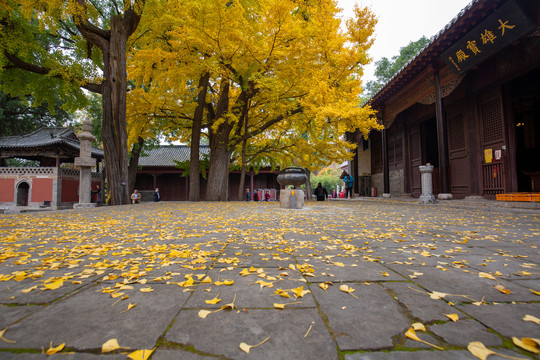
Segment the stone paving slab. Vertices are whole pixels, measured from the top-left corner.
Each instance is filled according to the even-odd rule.
[[[338,354],[336,346],[330,335],[328,330],[316,309],[286,309],[277,311],[253,310],[232,310],[221,311],[210,315],[205,319],[201,319],[195,310],[182,311],[169,331],[166,336],[166,340],[181,345],[190,345],[199,353],[237,359],[249,359],[253,358],[262,359],[338,359]],[[269,337],[271,338],[264,345],[253,349],[247,354],[239,350],[239,344],[243,342],[254,346]]]
[[[112,338],[133,350],[157,348],[151,359],[228,359],[475,359],[465,348],[474,339],[503,354],[534,359],[533,355],[512,345],[511,337],[539,337],[539,325],[521,320],[526,313],[540,318],[540,297],[528,289],[540,290],[539,276],[540,214],[536,211],[488,211],[483,207],[422,206],[392,200],[388,202],[353,201],[310,203],[301,211],[281,210],[278,203],[159,203],[18,215],[0,215],[0,329],[7,327],[5,338],[17,341],[14,345],[0,340],[0,359],[71,359],[98,360],[127,358],[124,353],[99,354],[102,343]],[[419,337],[446,349],[442,352],[404,336],[413,322],[423,322],[428,332],[416,332]],[[66,350],[49,357],[39,352],[50,344],[66,343]],[[201,309],[216,311],[235,298],[236,310],[219,310],[203,319],[197,315]],[[44,280],[63,277],[65,282],[55,290],[41,290]],[[121,291],[130,298],[113,297],[102,291],[125,285],[134,287]],[[268,341],[246,354],[239,349],[240,342],[254,345],[269,337]],[[301,287],[310,291],[297,300],[291,289]],[[468,296],[447,295],[438,299],[429,298],[434,291]],[[479,272],[498,273],[495,280],[478,277]],[[493,288],[499,283],[511,291],[508,295]],[[275,294],[279,288],[289,291],[290,299]],[[44,273],[32,279],[24,275],[40,269]],[[353,295],[339,290],[341,284],[354,289]],[[181,283],[191,276],[197,279],[191,287]],[[445,314],[458,313],[459,321],[453,323]],[[273,303],[294,303],[280,311]],[[234,280],[230,286],[216,284],[216,280]],[[222,301],[216,304],[205,303],[219,294]],[[129,302],[137,305],[125,313]],[[470,303],[484,299],[480,307]],[[239,274],[244,270],[252,271],[245,277]],[[201,282],[207,275],[213,282]],[[22,290],[39,285],[25,294]],[[329,285],[325,292],[319,285]]]

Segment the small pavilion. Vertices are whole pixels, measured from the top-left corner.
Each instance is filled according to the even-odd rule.
[[[0,210],[14,209],[25,210],[48,208],[53,209],[72,208],[74,203],[79,203],[79,170],[67,164],[73,164],[80,151],[80,145],[79,140],[72,128],[41,128],[33,132],[25,135],[4,137],[0,138]],[[93,190],[98,188],[103,189],[103,175],[99,170],[104,157],[103,150],[92,147],[91,152],[91,157],[96,159],[97,165],[95,171],[91,175],[91,185]],[[6,166],[6,159],[14,159],[12,158],[37,161],[40,165],[30,167]]]

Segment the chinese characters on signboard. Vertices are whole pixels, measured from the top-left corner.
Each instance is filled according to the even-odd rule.
[[[535,28],[536,26],[522,11],[514,1],[508,1],[453,45],[449,49],[442,54],[443,58],[447,64],[456,74],[460,74],[468,70],[496,52]]]

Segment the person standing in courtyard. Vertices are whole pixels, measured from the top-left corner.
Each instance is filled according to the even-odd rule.
[[[159,192],[159,188],[156,188],[153,194],[153,201],[155,202],[159,202],[161,199],[161,197]]]
[[[352,192],[354,181],[354,179],[352,175],[350,175],[345,171],[342,173],[344,174],[343,181],[344,181],[346,190],[345,195],[346,198],[352,198]]]
[[[316,196],[317,201],[325,201],[328,197],[328,193],[326,189],[327,188],[324,188],[320,182],[319,182],[314,192],[314,193]]]
[[[246,189],[246,201],[250,201],[251,197],[251,195],[249,189]]]

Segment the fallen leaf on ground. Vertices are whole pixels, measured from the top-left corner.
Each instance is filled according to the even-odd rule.
[[[155,291],[150,287],[144,287],[146,288],[142,288],[138,291],[145,293],[152,292]]]
[[[512,291],[506,288],[502,285],[500,285],[500,284],[493,287],[502,293],[506,294],[510,294],[511,292]]]
[[[532,290],[534,289],[528,289],[535,294],[540,296],[540,292],[538,291]]]
[[[302,297],[308,293],[310,293],[310,290],[305,290],[304,291],[303,286],[289,290],[292,291],[298,299],[298,297]]]
[[[458,320],[459,320],[459,318],[458,314],[454,313],[455,314],[445,314],[445,316],[446,316],[450,319],[455,322]]]
[[[415,333],[415,332],[413,328],[409,328],[405,334],[405,336],[413,340],[418,341],[433,347],[438,349],[440,350],[444,350],[444,349],[436,345],[430,343],[419,338]]]
[[[299,304],[302,302],[293,302],[291,303],[283,303],[285,304],[276,303],[272,304],[274,305],[274,308],[281,309],[285,309],[286,304],[287,305]]]
[[[52,355],[60,351],[65,347],[65,343],[63,343],[57,346],[58,347],[53,347],[52,343],[51,341],[49,349],[46,352],[47,355]]]
[[[539,325],[540,325],[540,319],[534,316],[530,315],[525,315],[523,319],[524,321],[528,321],[533,322]]]
[[[346,285],[340,285],[339,290],[341,290],[343,292],[349,293],[349,294],[358,299],[359,298],[355,295],[351,293],[355,291],[353,288]]]
[[[137,350],[129,354],[128,357],[129,358],[133,360],[147,360],[153,352],[156,349],[143,349],[141,350]]]
[[[209,300],[205,300],[206,303],[209,304],[216,304],[222,300],[223,299],[219,299],[218,297],[220,293],[218,293],[213,299]]]
[[[137,305],[135,304],[129,303],[127,309],[126,309],[120,312],[123,313],[131,309]]]
[[[488,273],[484,272],[479,272],[479,277],[495,280],[497,279],[492,275]]]
[[[120,349],[130,349],[128,348],[119,346],[117,339],[114,338],[109,340],[102,345],[102,349],[101,352],[104,353],[111,352]]]
[[[48,280],[44,282],[44,285],[46,289],[51,290],[57,289],[63,285],[63,279],[57,279],[55,280]]]
[[[473,355],[482,360],[486,360],[488,356],[492,355],[496,355],[510,359],[519,360],[526,360],[528,359],[512,357],[498,353],[497,353],[487,348],[482,342],[476,341],[474,342],[470,342],[467,347],[467,348]]]
[[[248,353],[249,353],[250,349],[261,345],[269,339],[271,338],[269,337],[267,338],[261,342],[255,345],[249,345],[243,342],[239,344],[240,349],[245,352]]]
[[[425,332],[426,330],[425,326],[421,323],[414,323],[411,325],[414,330],[417,331],[421,331]]]
[[[522,338],[520,339],[516,337],[512,338],[514,344],[530,352],[532,352],[536,354],[540,353],[540,351],[537,347],[540,343],[540,339],[530,338]]]
[[[16,343],[16,341],[7,339],[4,336],[5,332],[7,331],[8,327],[6,327],[6,328],[0,331],[0,340],[1,340],[7,343],[12,343],[10,344]]]

